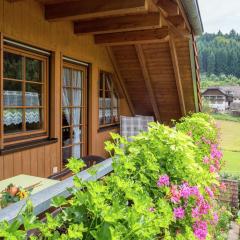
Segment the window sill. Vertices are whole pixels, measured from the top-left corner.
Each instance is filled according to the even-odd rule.
[[[99,127],[98,132],[102,132],[107,131],[113,129],[120,128],[120,123],[116,123],[116,124],[107,125],[105,126]]]
[[[48,139],[39,140],[28,142],[26,142],[9,146],[5,147],[4,149],[0,149],[0,156],[1,156],[13,153],[30,149],[46,145],[52,144],[58,142],[58,139],[56,138],[46,138]]]

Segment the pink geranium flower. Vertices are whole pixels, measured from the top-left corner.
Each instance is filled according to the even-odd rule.
[[[181,207],[177,208],[174,208],[174,215],[176,219],[183,219],[185,215],[185,210]]]
[[[158,181],[157,184],[158,187],[167,186],[169,186],[170,182],[169,180],[169,176],[167,175],[163,175],[161,176],[160,176]]]

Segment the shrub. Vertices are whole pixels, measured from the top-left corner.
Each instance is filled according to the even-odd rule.
[[[48,213],[46,222],[40,223],[29,210],[23,214],[23,231],[19,227],[22,223],[17,221],[11,225],[5,222],[0,224],[0,235],[8,239],[25,239],[26,231],[32,229],[39,229],[39,236],[31,239],[69,239],[126,240],[163,239],[170,240],[201,239],[215,239],[218,234],[217,227],[218,219],[222,217],[217,214],[218,205],[214,198],[218,185],[218,173],[220,166],[221,155],[217,146],[217,131],[211,118],[206,115],[196,114],[183,120],[175,126],[177,130],[155,123],[151,123],[148,132],[144,132],[134,137],[134,141],[130,142],[116,134],[112,134],[113,142],[106,142],[106,148],[112,155],[114,172],[100,181],[83,182],[76,175],[74,179],[75,187],[69,190],[72,195],[72,199],[54,198],[52,206],[59,207],[63,210],[54,218]],[[68,166],[76,173],[83,164],[78,160],[72,159]]]

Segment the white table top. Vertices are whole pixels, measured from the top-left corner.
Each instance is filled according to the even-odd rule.
[[[18,187],[26,188],[34,185],[37,184],[37,186],[32,189],[31,194],[34,194],[43,190],[49,187],[58,183],[60,181],[44,178],[27,175],[22,174],[14,177],[10,178],[0,181],[0,192],[1,192],[5,189],[6,189],[9,184],[12,184]]]

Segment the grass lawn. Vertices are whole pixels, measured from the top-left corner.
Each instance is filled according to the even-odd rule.
[[[223,151],[225,164],[223,171],[224,172],[230,173],[236,175],[240,175],[240,122],[236,122],[223,120],[217,120],[217,122],[221,130],[221,139],[222,139],[221,143],[221,147]]]

